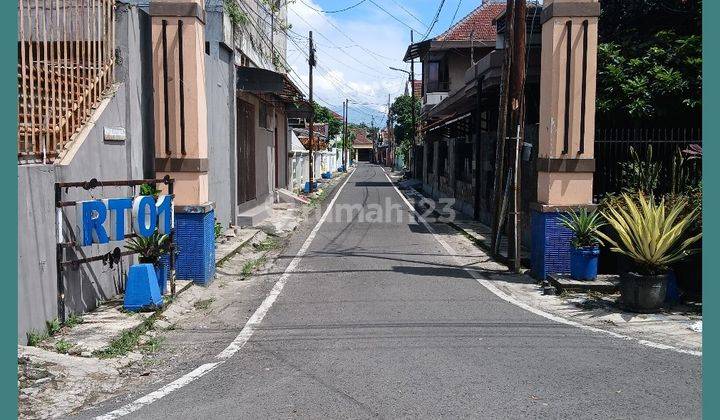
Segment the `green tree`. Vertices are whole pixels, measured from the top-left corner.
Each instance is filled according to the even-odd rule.
[[[413,143],[412,138],[413,134],[412,119],[413,105],[412,96],[408,95],[403,95],[396,98],[390,108],[390,118],[393,123],[393,132],[398,149],[397,150],[406,158],[409,150]],[[415,98],[414,106],[415,108],[416,121],[419,121],[421,105],[419,98]]]
[[[319,105],[315,101],[314,106],[314,122],[319,123],[329,123],[329,138],[332,138],[340,133],[342,128],[342,121],[338,119],[333,114],[329,109],[323,106]]]
[[[602,2],[599,26],[597,105],[598,122],[607,124],[643,126],[641,125],[692,126],[700,124],[702,74],[701,0],[629,0]]]

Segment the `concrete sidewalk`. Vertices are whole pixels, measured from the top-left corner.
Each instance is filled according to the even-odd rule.
[[[246,280],[270,266],[298,226],[313,214],[317,204],[346,177],[341,175],[320,184],[322,190],[311,195],[312,204],[296,205],[285,203],[275,204],[269,217],[255,227],[233,227],[225,230],[216,240],[216,279],[208,286],[199,286],[187,281],[177,281],[177,292],[174,297],[166,296],[164,308],[154,312],[131,313],[122,310],[122,296],[105,302],[96,310],[75,319],[72,326],[62,326],[59,331],[41,341],[37,346],[18,346],[19,413],[22,418],[44,418],[68,414],[82,407],[107,399],[137,378],[148,378],[162,374],[161,368],[180,361],[164,360],[159,365],[153,356],[165,343],[166,335],[178,328],[188,319],[200,319],[215,307],[238,307],[238,300],[248,300],[252,282]],[[186,352],[191,353],[188,346],[184,346]]]
[[[683,305],[675,305],[656,314],[641,314],[624,311],[616,304],[620,294],[609,294],[574,292],[566,292],[559,295],[544,295],[537,281],[527,274],[512,274],[504,264],[492,261],[488,254],[490,229],[486,226],[458,213],[453,221],[445,221],[438,219],[437,223],[443,223],[451,227],[468,239],[468,243],[476,246],[481,259],[488,263],[476,264],[477,268],[486,272],[492,272],[489,277],[493,284],[508,296],[534,308],[586,326],[611,332],[676,348],[682,351],[697,353],[702,352],[702,314],[695,308]],[[403,181],[400,174],[394,172],[391,177],[399,186],[404,195],[421,210],[421,200],[435,202],[431,197],[427,197],[413,188],[413,182]]]

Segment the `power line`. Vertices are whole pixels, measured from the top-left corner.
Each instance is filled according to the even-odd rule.
[[[412,30],[419,32],[411,26],[401,20],[378,4],[373,0],[370,0],[371,3],[384,12],[392,18],[401,24]]]
[[[341,9],[333,10],[328,10],[318,9],[311,6],[304,1],[300,0],[300,2],[310,9],[318,12],[327,13],[338,13],[347,11],[356,7],[368,0],[362,0],[353,5]]]
[[[298,81],[307,88],[309,93],[309,86],[291,67],[286,58],[280,57],[283,60],[284,64],[288,71],[288,76],[292,81],[297,83]],[[274,48],[266,34],[256,26],[252,19],[248,19],[247,22],[249,22],[259,35],[259,38],[267,44],[273,50]],[[292,37],[288,36],[288,38],[298,49],[305,57],[309,59],[309,57],[305,51]],[[316,99],[331,108],[336,108],[337,106],[322,98],[315,94]],[[358,108],[353,108],[358,112],[371,117],[374,116]],[[331,82],[334,86],[339,87],[334,82],[334,81],[329,75],[325,75]],[[263,17],[253,10],[250,9],[255,15],[262,19]],[[268,58],[260,54],[261,58],[268,60]],[[328,38],[321,34],[319,34],[331,42]],[[367,96],[367,95],[361,92],[357,91],[360,94]],[[376,111],[371,109],[372,113]],[[246,13],[249,9],[245,9]],[[295,77],[293,77],[293,73],[295,73]],[[350,97],[354,95],[346,95]],[[344,89],[338,88],[342,91]]]
[[[342,85],[340,80],[335,79],[331,74],[331,72],[319,64],[317,64],[318,69],[322,71],[322,76],[326,78],[333,86],[346,96],[355,96],[345,90]],[[349,88],[356,92],[357,95],[363,95],[361,96],[371,97],[371,96],[360,91],[355,89],[348,85]],[[305,54],[305,57],[309,59],[308,54],[303,52],[305,51],[296,44],[295,45],[299,47],[299,51]],[[373,116],[365,112],[360,109],[355,110],[369,116]],[[335,105],[331,105],[326,101],[323,100],[326,104],[332,107],[335,107]],[[375,110],[368,107],[363,107],[372,111],[370,112],[375,112]],[[294,44],[295,42],[293,39],[292,41]]]
[[[445,0],[441,0],[441,1],[438,8],[434,18],[428,30],[424,36],[422,40],[424,41],[429,35],[434,27],[438,21],[443,7],[445,3]]]
[[[404,11],[425,27],[427,28],[429,26],[426,24],[421,20],[414,14],[407,9],[400,3],[396,0],[391,0],[397,5]]]
[[[458,12],[462,3],[462,0],[459,0],[456,8],[454,13],[449,27],[452,28],[455,23],[455,21]],[[447,39],[443,39],[443,41],[440,48],[442,49],[444,46]],[[471,32],[470,37],[471,38],[472,38],[473,32]],[[448,31],[450,30],[449,28]]]
[[[384,77],[388,77],[388,75],[384,73],[377,71],[377,69],[372,67],[361,61],[356,57],[347,53],[348,52],[340,48],[340,51],[346,55],[359,64],[371,70]],[[329,42],[333,45],[338,46],[333,41],[315,28],[294,10],[290,9],[299,18],[312,29]],[[339,28],[335,27],[339,32],[344,34]],[[348,37],[351,42],[356,42],[355,41]],[[328,21],[333,26],[332,22]],[[380,63],[384,66],[386,64]]]
[[[456,18],[459,10],[461,6],[462,2],[462,0],[458,0],[458,4],[454,12],[451,22],[450,26],[451,28],[454,23]]]
[[[369,54],[373,55],[373,59],[383,66],[386,66],[387,64],[380,61],[374,56],[378,55],[378,54],[366,48],[346,34],[345,31],[338,27],[329,19],[325,15],[319,14],[328,23],[334,28],[342,35],[351,42],[355,44],[361,49]],[[324,38],[334,45],[337,45],[331,40],[311,26],[303,17],[293,10],[293,12],[310,27],[316,31]],[[374,68],[370,67],[363,63],[360,63],[371,69],[377,72]],[[350,57],[359,62],[355,57],[348,54]]]

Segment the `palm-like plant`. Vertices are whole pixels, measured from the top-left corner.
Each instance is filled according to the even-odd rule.
[[[606,224],[603,220],[602,216],[599,212],[591,211],[583,208],[578,211],[572,210],[566,215],[560,216],[559,222],[573,232],[572,245],[576,248],[594,247],[602,244],[598,234],[600,228]]]
[[[149,263],[156,263],[160,257],[170,251],[169,235],[165,234],[161,234],[156,230],[153,234],[147,237],[138,236],[130,239],[125,246],[125,248],[131,251],[139,253],[141,257],[141,261]]]
[[[684,199],[679,200],[666,207],[664,198],[657,205],[652,198],[648,199],[642,194],[638,194],[636,199],[627,194],[622,194],[622,205],[609,206],[602,212],[604,217],[614,229],[618,237],[618,241],[601,232],[596,233],[613,246],[611,250],[625,255],[634,261],[643,274],[653,275],[665,272],[671,264],[683,259],[698,250],[689,247],[702,237],[702,233],[686,238],[686,232],[697,216],[697,210],[693,209],[687,213],[683,213],[688,201]]]

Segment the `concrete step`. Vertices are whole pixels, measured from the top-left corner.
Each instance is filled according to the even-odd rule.
[[[237,226],[256,226],[272,215],[272,210],[268,205],[262,204],[247,210],[237,215]]]

